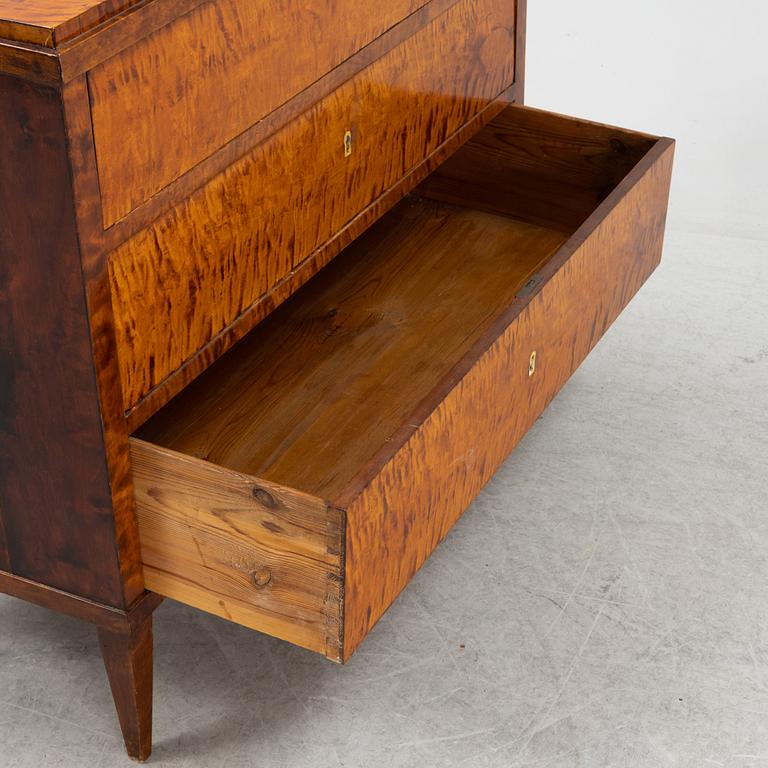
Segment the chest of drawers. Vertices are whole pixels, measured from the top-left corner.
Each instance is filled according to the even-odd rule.
[[[656,266],[660,259],[673,152],[673,141],[523,107],[525,7],[524,0],[264,0],[0,0],[0,591],[95,623],[128,752],[143,761],[151,751],[152,612],[165,596],[341,661],[346,661]]]

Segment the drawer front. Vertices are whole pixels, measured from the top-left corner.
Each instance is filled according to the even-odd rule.
[[[404,446],[377,473],[357,496],[338,500],[347,507],[345,588],[344,659],[348,658],[425,561],[654,270],[661,256],[673,150],[655,152],[654,165],[615,195],[616,207],[601,206],[536,279],[529,282],[526,293],[536,291],[526,305],[508,325],[504,317],[489,333],[490,346],[437,405]],[[364,473],[361,486],[369,479]]]
[[[127,411],[276,286],[288,274],[442,144],[514,81],[514,4],[506,0],[463,0],[218,176],[111,255],[110,272],[124,403]]]
[[[188,456],[182,456],[133,439],[131,453],[142,546],[145,587],[151,590],[322,654],[340,661],[341,596],[343,537],[342,512],[313,497],[235,473]]]
[[[266,595],[230,583],[231,562],[243,560],[243,549],[258,553],[244,560],[252,570],[266,557],[262,528],[233,513],[234,533],[218,530],[217,548],[236,552],[213,559],[204,538],[211,518],[243,505],[242,487],[267,488],[277,501],[266,505],[279,510],[295,494],[310,513],[305,528],[312,529],[318,516],[327,515],[334,542],[314,545],[341,554],[314,571],[312,593],[319,597],[329,577],[342,579],[315,625],[339,627],[339,644],[303,638],[304,604],[284,589],[280,610],[288,629],[282,635],[346,661],[658,264],[661,253],[673,152],[673,142],[512,106],[485,127],[419,187],[131,438],[142,455],[134,477],[148,588],[270,633],[275,619],[265,608]],[[180,545],[157,523],[171,514],[189,535]],[[263,590],[298,582],[291,572],[293,559],[275,554],[286,570]]]
[[[105,228],[111,225],[175,179],[423,5],[429,0],[388,0],[384,4],[354,0],[209,0],[89,72],[93,124]]]

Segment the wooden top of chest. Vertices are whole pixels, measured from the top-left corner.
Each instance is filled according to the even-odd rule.
[[[138,5],[143,0],[102,0],[98,2],[94,0],[0,0],[0,37],[15,41],[36,44],[52,48],[92,29],[132,6]]]

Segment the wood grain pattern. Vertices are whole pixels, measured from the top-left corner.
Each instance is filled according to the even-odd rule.
[[[122,627],[114,628],[101,625],[97,629],[100,646],[128,755],[142,763],[148,759],[152,750],[153,654],[152,613],[150,612],[133,623],[126,620]]]
[[[340,496],[358,472],[398,430],[411,413],[472,346],[478,335],[507,307],[524,284],[566,239],[562,234],[489,214],[408,198],[371,229],[138,432],[142,438],[220,466],[332,500]]]
[[[88,215],[80,220],[81,247],[84,261],[92,268],[102,269],[109,253],[155,221],[288,123],[294,120],[356,75],[403,42],[455,4],[458,0],[432,0],[378,38],[214,152],[183,175],[165,187],[106,230],[103,223],[89,95],[86,89],[83,105],[77,112],[77,129],[71,141],[82,153],[74,181],[77,186],[86,165],[89,187],[76,194],[77,202],[85,201],[89,210]],[[142,30],[141,20],[147,15],[141,8],[77,45],[77,49],[117,36],[122,41],[123,35],[118,31],[127,25]],[[74,52],[69,49],[61,55],[62,75],[66,88],[83,78],[72,75]],[[153,0],[152,22],[158,22],[158,9],[165,6],[164,0]],[[83,65],[82,73],[89,69]]]
[[[52,86],[59,84],[61,77],[61,72],[59,58],[54,52],[46,48],[20,43],[0,40],[0,75],[10,75],[22,78],[30,82]]]
[[[450,137],[511,82],[513,74],[511,25],[515,22],[507,0],[464,1],[436,20],[432,25],[392,52],[244,158],[113,254],[111,270],[125,408],[130,408],[256,302],[334,234]],[[354,133],[354,152],[344,160],[342,138],[347,129]]]
[[[122,607],[128,604],[115,545],[116,534],[89,327],[80,266],[60,94],[11,77],[0,77],[0,176],[5,179],[37,178],[45,184],[0,184],[0,444],[0,514],[3,520],[9,569],[15,574],[110,605]]]
[[[129,609],[121,609],[109,606],[20,577],[0,569],[0,592],[75,618],[95,624],[118,628],[123,625],[126,617],[130,618],[136,611],[136,616],[152,612],[162,603],[162,597],[146,591]]]
[[[485,124],[505,108],[506,97],[490,103],[454,133],[430,155],[344,226],[327,242],[291,271],[268,292],[237,317],[235,321],[224,329],[126,413],[127,421],[131,433],[136,430],[189,384],[318,272],[422,181]]]
[[[494,120],[492,125],[439,168],[421,185],[421,193],[446,202],[461,202],[471,199],[473,207],[504,214],[513,213],[515,217],[567,232],[578,227],[650,149],[656,141],[654,137],[583,120],[577,120],[530,108],[513,107]]]
[[[49,47],[54,47],[68,40],[92,29],[107,19],[145,0],[104,0],[100,2],[92,0],[0,0],[0,37],[22,42],[27,42]]]
[[[433,395],[432,402],[419,408],[408,425],[391,441],[396,445],[408,438],[392,457],[389,445],[364,469],[337,503],[347,509],[345,592],[344,659],[348,659],[374,625],[559,390],[653,270],[661,256],[672,156],[671,143],[662,140],[575,234],[525,295],[511,305],[509,312]],[[529,357],[535,349],[538,362],[534,376],[528,374]]]
[[[251,477],[227,471],[193,457],[180,455],[134,439],[132,449],[145,576],[148,589],[336,659],[340,658],[341,565],[343,538],[342,514],[319,499]]]
[[[518,220],[512,195],[503,213],[475,208],[471,183],[460,206],[412,197],[401,203],[140,430],[140,439],[204,460],[225,477],[242,474],[330,501],[346,514],[343,656],[346,660],[654,268],[660,256],[672,157],[672,142],[657,139],[578,225],[554,221],[548,228]],[[562,123],[571,121],[570,157],[563,146],[559,156],[565,178],[580,163],[579,152],[596,127],[554,115],[530,115],[512,106],[454,155],[457,167],[465,167],[464,151],[477,161],[479,176],[486,179],[497,165],[526,166],[532,144],[511,139],[528,119],[546,123],[542,137],[568,134]],[[573,213],[557,199],[570,185],[552,184],[552,207],[569,221]],[[604,138],[608,145],[616,135],[630,143],[632,134],[617,130]],[[536,372],[529,377],[529,358],[534,349],[539,357]],[[613,164],[611,153],[597,153],[595,163]],[[543,175],[551,173],[548,154],[541,161]],[[525,218],[529,208],[523,200],[518,207]],[[148,478],[159,471],[148,461]]]
[[[356,0],[276,0],[254,3],[249,0],[219,0],[205,3],[88,73],[105,224],[106,228],[175,179],[426,3],[427,0],[390,0],[386,4]]]

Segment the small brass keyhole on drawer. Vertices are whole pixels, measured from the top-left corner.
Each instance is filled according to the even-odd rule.
[[[346,158],[351,156],[353,148],[352,131],[347,131],[344,136],[344,157]]]
[[[528,373],[529,377],[533,376],[536,369],[536,365],[537,353],[535,350],[530,353]]]

